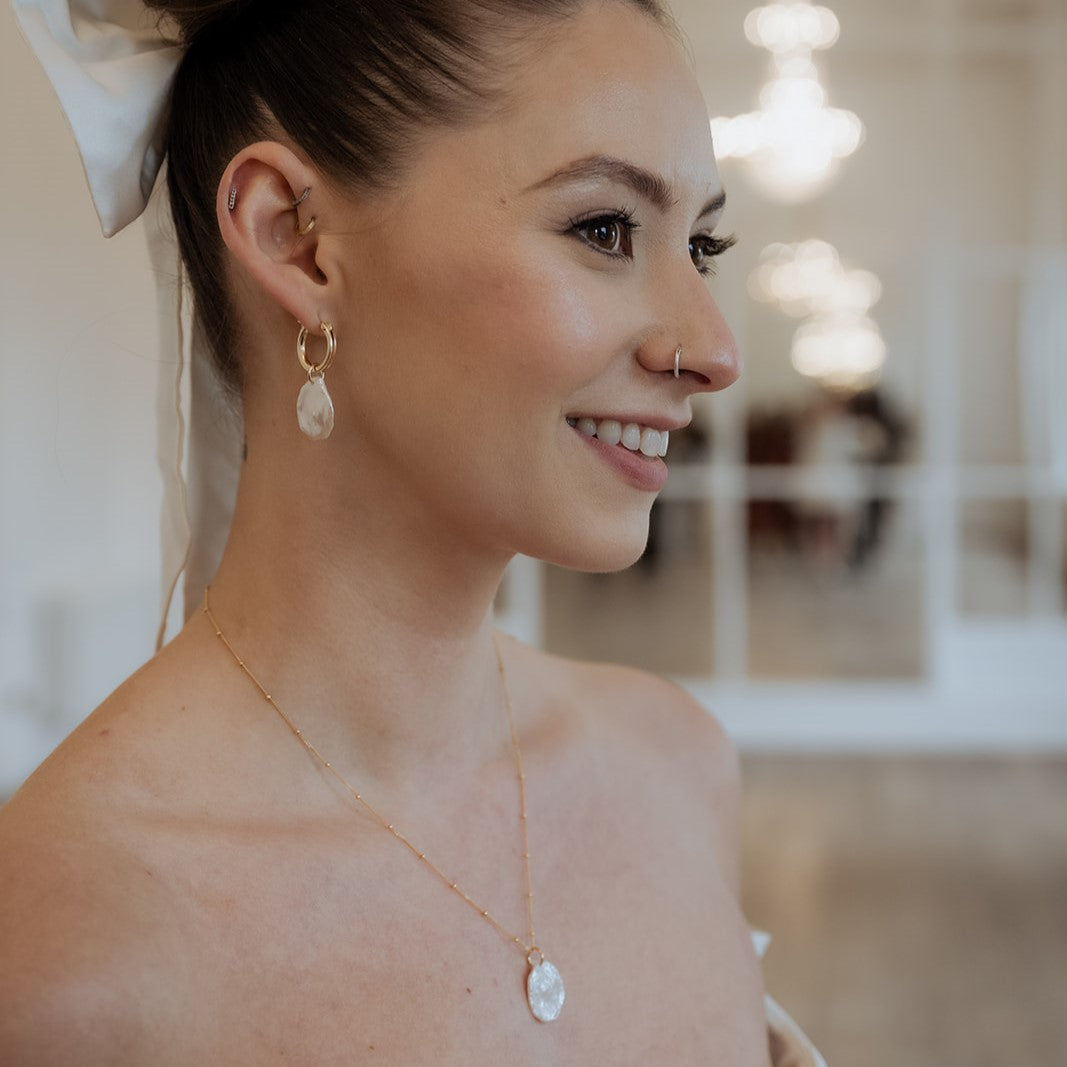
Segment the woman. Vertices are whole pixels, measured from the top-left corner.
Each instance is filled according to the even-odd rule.
[[[678,688],[631,670],[561,661],[494,634],[491,603],[509,558],[519,552],[587,571],[620,569],[641,555],[670,431],[689,422],[691,396],[732,383],[738,355],[704,279],[729,241],[714,234],[724,204],[704,104],[667,15],[654,0],[322,3],[150,3],[181,21],[183,48],[167,135],[170,200],[204,335],[243,409],[245,447],[230,537],[207,598],[180,634],[87,719],[0,813],[0,851],[7,859],[1,892],[0,1063],[127,1064],[768,1064],[768,1030],[755,955],[737,901],[737,759],[714,721]]]

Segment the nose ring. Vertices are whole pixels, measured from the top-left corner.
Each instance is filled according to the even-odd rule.
[[[674,356],[674,376],[677,380],[680,376],[680,360],[682,351],[682,347],[680,344],[676,349]]]

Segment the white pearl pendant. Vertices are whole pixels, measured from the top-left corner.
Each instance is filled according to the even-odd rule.
[[[317,375],[303,385],[298,397],[297,406],[298,424],[304,434],[314,440],[323,440],[328,438],[334,427],[334,408],[323,377]]]
[[[565,998],[565,989],[561,974],[553,964],[542,957],[540,963],[531,965],[527,978],[527,993],[530,1009],[535,1018],[541,1022],[551,1022],[557,1020],[561,1013]]]

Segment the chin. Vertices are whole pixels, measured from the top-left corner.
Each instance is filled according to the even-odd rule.
[[[564,568],[591,573],[607,573],[621,571],[633,565],[642,555],[647,545],[649,530],[649,514],[647,509],[623,521],[586,525],[580,529],[559,530],[552,540],[520,549],[522,553]]]

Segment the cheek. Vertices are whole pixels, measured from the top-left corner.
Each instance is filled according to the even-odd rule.
[[[613,519],[609,535],[595,534],[593,554],[562,557],[562,546],[583,546],[590,530],[573,528],[560,506],[561,494],[576,492],[565,476],[572,436],[561,420],[576,395],[615,363],[631,330],[633,296],[616,276],[591,270],[543,236],[502,251],[499,241],[473,242],[468,235],[453,251],[422,248],[421,263],[390,269],[383,263],[367,301],[367,379],[353,384],[353,402],[364,410],[360,430],[363,446],[440,515],[459,516],[481,538],[569,565],[603,569],[605,543],[618,544],[607,565],[615,567],[630,563],[644,544],[648,521],[627,505],[625,528]],[[601,508],[605,514],[618,515],[614,496]]]
[[[467,262],[444,277],[432,293],[423,293],[438,304],[429,316],[437,323],[436,349],[441,370],[453,366],[534,401],[531,387],[538,384],[549,393],[562,396],[593,378],[615,347],[603,324],[610,321],[610,294],[555,258],[529,256]]]
[[[606,312],[611,294],[605,278],[575,263],[564,236],[522,229],[511,220],[496,213],[489,223],[466,211],[445,230],[419,226],[417,230],[433,236],[418,243],[402,239],[393,249],[408,248],[407,254],[393,255],[383,264],[382,295],[392,306],[390,333],[418,336],[417,349],[427,357],[426,372],[454,370],[483,376],[494,373],[565,374],[579,365],[582,355],[596,351],[603,323],[614,321]]]
[[[496,233],[482,235],[450,226],[451,238],[420,244],[417,254],[384,256],[366,300],[366,372],[362,381],[353,381],[363,447],[400,465],[430,493],[473,505],[471,498],[506,485],[532,499],[546,491],[540,480],[557,459],[564,436],[561,421],[577,393],[602,374],[622,346],[626,299],[618,280],[577,263],[562,239],[539,233],[506,245]]]

